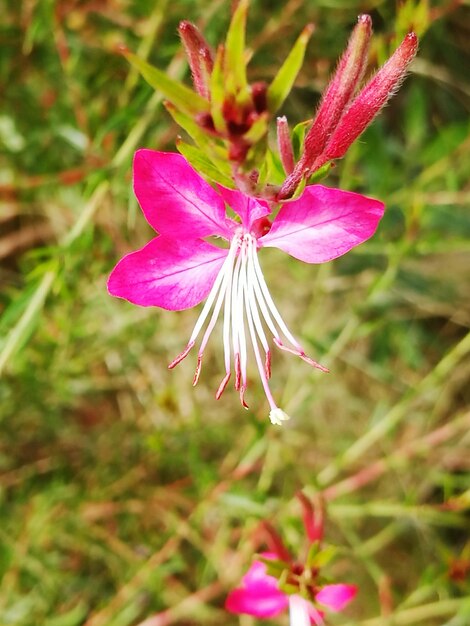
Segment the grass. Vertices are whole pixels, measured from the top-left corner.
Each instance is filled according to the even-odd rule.
[[[360,584],[360,595],[343,616],[330,618],[331,623],[365,626],[465,626],[470,621],[469,460],[470,290],[469,86],[464,69],[468,61],[468,2],[433,2],[427,15],[424,2],[322,2],[251,3],[248,39],[256,50],[251,66],[252,79],[270,78],[306,21],[318,24],[304,68],[285,110],[291,123],[309,117],[359,10],[372,13],[376,34],[371,60],[381,60],[411,24],[422,32],[421,52],[404,88],[328,179],[328,184],[380,197],[388,209],[377,236],[351,254],[321,267],[306,266],[268,249],[261,260],[275,300],[312,355],[333,370],[327,377],[284,355],[275,354],[273,391],[293,420],[280,430],[268,424],[268,409],[253,371],[247,413],[229,390],[217,404],[213,398],[223,361],[214,341],[197,389],[191,387],[193,364],[190,358],[170,373],[165,366],[184,346],[197,313],[140,309],[106,295],[106,276],[122,254],[143,244],[152,236],[130,191],[131,157],[137,146],[172,150],[177,130],[150,89],[114,50],[122,42],[176,77],[187,74],[176,35],[177,22],[184,17],[202,24],[212,44],[222,39],[228,21],[229,1],[79,2],[7,2],[0,33],[3,107],[0,117],[0,313],[0,511],[0,625],[5,626],[162,626],[168,624],[254,624],[250,619],[226,615],[222,603],[261,546],[256,530],[261,520],[270,518],[295,551],[303,536],[295,492],[323,493],[328,508],[327,539],[341,548],[330,575]]]

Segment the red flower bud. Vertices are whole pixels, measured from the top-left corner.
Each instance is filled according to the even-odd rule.
[[[397,91],[404,79],[409,65],[416,54],[418,47],[418,39],[416,33],[410,32],[392,56],[379,70],[356,97],[344,114],[329,141],[325,150],[326,159],[341,158],[349,147],[373,120],[390,98]]]
[[[196,26],[187,21],[182,21],[179,25],[178,29],[189,63],[195,88],[198,93],[208,100],[210,95],[209,86],[209,80],[213,67],[213,54],[208,44]]]
[[[288,119],[284,116],[277,118],[277,140],[279,153],[283,167],[286,173],[287,174],[291,174],[295,166],[295,162],[287,120]]]
[[[302,167],[310,167],[314,161],[322,152],[330,135],[335,129],[346,107],[354,95],[363,76],[367,63],[369,44],[372,31],[372,22],[369,15],[360,15],[356,26],[351,35],[346,49],[338,64],[337,70],[324,93],[314,121],[305,139],[305,144]]]

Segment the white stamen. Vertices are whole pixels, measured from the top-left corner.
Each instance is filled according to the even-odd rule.
[[[168,367],[173,368],[185,358],[194,345],[207,319],[212,312],[201,342],[193,384],[197,383],[201,369],[203,353],[218,319],[222,306],[224,307],[223,338],[225,368],[226,372],[216,393],[216,399],[220,398],[231,377],[231,351],[232,347],[235,373],[235,388],[239,391],[241,404],[247,408],[244,396],[247,385],[247,335],[245,327],[245,317],[259,374],[270,408],[269,418],[274,425],[281,425],[290,418],[274,401],[268,382],[271,374],[271,353],[265,331],[266,327],[272,332],[274,343],[280,348],[298,356],[310,364],[324,369],[306,355],[303,349],[290,332],[276,307],[267,287],[257,256],[257,242],[255,236],[240,229],[234,236],[226,258],[218,274],[200,315],[197,320],[186,348]],[[285,346],[281,336],[285,337],[292,346]],[[261,354],[261,345],[265,354],[264,361]],[[303,626],[303,622],[298,622],[299,626]]]
[[[221,284],[225,276],[226,267],[229,263],[230,259],[230,251],[218,274],[200,315],[195,325],[188,344],[195,342],[209,313],[218,291]]]
[[[253,248],[256,244],[251,240],[248,251],[247,282],[248,284],[247,301],[251,312],[258,336],[262,344],[266,355],[269,351],[269,347],[259,315],[252,277],[254,272],[253,269]]]
[[[284,334],[293,345],[301,351],[302,349],[287,327],[274,303],[267,286],[258,260],[257,255],[253,255],[254,265],[258,280],[266,302],[274,318]]]
[[[199,355],[202,355],[218,318],[228,287],[229,275],[231,279],[231,268],[233,265],[233,260],[236,250],[236,246],[232,245],[229,251],[226,261],[223,266],[223,280],[211,319],[203,337],[199,351]]]
[[[289,606],[290,626],[310,626],[310,621],[309,606],[306,600],[298,595],[290,595],[289,598]],[[316,625],[320,622],[315,621]],[[320,623],[324,623],[322,619]]]
[[[224,308],[223,338],[225,366],[226,372],[226,378],[230,373],[231,366],[230,361],[231,354],[230,341],[230,324],[231,314],[230,316],[232,297],[232,284],[234,265],[234,261],[238,245],[236,237],[232,242],[229,254],[232,254],[231,261],[227,269],[227,281]]]
[[[247,380],[246,372],[247,370],[247,351],[245,327],[245,318],[244,313],[247,309],[248,304],[246,301],[246,286],[247,280],[246,273],[247,259],[246,240],[247,236],[245,235],[240,252],[241,262],[240,275],[238,289],[238,327],[240,354],[240,365],[242,377],[242,387],[246,388]]]
[[[261,357],[256,335],[254,321],[254,311],[258,315],[255,302],[252,302],[248,296],[249,288],[245,281],[244,287],[246,299],[246,312],[251,341],[262,384],[271,409],[270,415],[274,412],[280,411],[276,405],[271,393],[265,370],[265,365]],[[255,308],[251,307],[254,303]]]
[[[234,356],[235,360],[239,355],[240,351],[238,327],[239,326],[237,322],[239,312],[238,299],[238,288],[240,271],[241,261],[240,255],[239,255],[235,264],[232,281],[231,304],[231,321],[232,341]]]
[[[270,315],[265,302],[255,269],[255,258],[257,253],[256,248],[256,242],[250,247],[251,262],[249,268],[250,275],[249,280],[254,289],[257,302],[259,304],[263,318],[274,337],[279,337],[279,333]]]

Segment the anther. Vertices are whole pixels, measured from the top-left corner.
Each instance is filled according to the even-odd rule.
[[[290,353],[294,355],[298,356],[307,363],[313,367],[325,373],[329,373],[328,369],[312,359],[301,349],[297,348],[291,348],[283,344],[279,338],[273,336],[273,342],[282,350]]]
[[[231,376],[231,372],[228,372],[223,379],[220,384],[216,393],[215,397],[218,401],[219,400],[227,385]]]
[[[271,353],[269,349],[266,353],[265,362],[265,368],[266,378],[269,380],[271,377]]]
[[[245,385],[241,385],[240,390],[239,388],[240,401],[243,408],[248,409],[249,407],[245,400],[244,395],[246,390],[246,386]]]
[[[200,374],[202,365],[202,354],[198,354],[197,364],[193,380],[193,386],[196,386],[199,379]]]
[[[235,364],[234,362],[235,370],[235,389],[238,390],[240,389],[241,379],[241,371],[240,358],[240,354],[236,352],[235,357]]]
[[[196,342],[192,341],[190,342],[189,342],[184,351],[179,355],[168,365],[168,369],[172,369],[182,361],[188,354],[194,346]]]

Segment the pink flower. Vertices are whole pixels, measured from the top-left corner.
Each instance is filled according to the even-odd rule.
[[[168,367],[173,368],[189,353],[202,332],[194,381],[198,382],[205,347],[223,308],[223,341],[225,360],[225,374],[216,393],[219,399],[231,376],[233,363],[235,387],[239,392],[242,405],[246,407],[244,396],[247,384],[247,342],[251,343],[262,384],[270,407],[270,419],[276,425],[289,418],[274,402],[268,383],[271,373],[271,354],[266,332],[268,328],[277,347],[298,356],[312,366],[327,371],[311,359],[288,329],[272,299],[265,281],[258,258],[258,251],[264,247],[276,247],[307,263],[323,263],[344,254],[373,235],[384,210],[382,202],[360,195],[318,185],[308,186],[300,198],[284,204],[273,221],[269,219],[271,209],[267,202],[221,186],[216,191],[178,154],[139,149],[134,158],[134,189],[147,221],[160,234],[141,249],[124,256],[111,273],[108,283],[109,293],[142,306],[156,306],[169,310],[181,310],[193,307],[207,299],[185,349]],[[211,235],[229,243],[227,248],[206,240]],[[227,216],[225,204],[237,215],[236,219]]]
[[[303,564],[292,558],[282,539],[270,523],[264,520],[260,525],[258,535],[262,534],[270,550],[260,554],[262,560],[256,560],[242,579],[242,584],[230,592],[226,600],[225,607],[229,612],[237,614],[246,614],[263,619],[270,619],[289,609],[291,626],[323,625],[323,610],[341,612],[355,597],[358,591],[357,586],[343,583],[325,584],[321,574],[321,568],[328,563],[333,554],[331,547],[322,548],[325,516],[324,503],[317,497],[313,503],[301,491],[297,495],[301,506],[303,522],[307,541],[305,546],[306,558]]]
[[[263,619],[275,617],[289,608],[291,626],[310,626],[310,624],[323,624],[323,608],[335,612],[341,612],[349,602],[353,600],[357,592],[357,586],[346,584],[327,584],[317,588],[314,576],[310,586],[302,585],[312,598],[311,602],[298,593],[288,593],[280,588],[279,580],[275,577],[268,574],[266,562],[255,561],[242,579],[242,585],[234,590],[228,595],[225,606],[229,612],[237,614],[247,614]],[[300,585],[299,580],[306,571],[294,565],[286,578],[286,586],[293,588]],[[276,560],[278,555],[271,553],[262,553],[262,558],[269,560]]]

